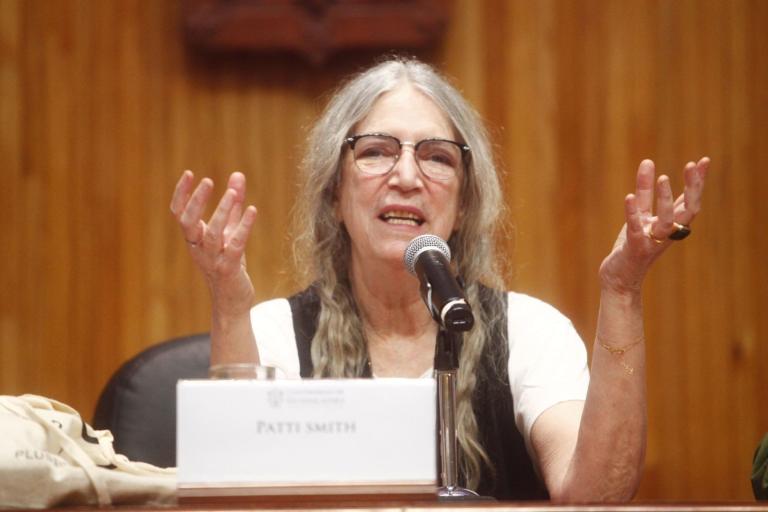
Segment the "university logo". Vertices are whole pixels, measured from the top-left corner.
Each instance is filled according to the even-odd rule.
[[[267,398],[269,405],[273,408],[280,408],[284,401],[284,391],[277,389],[272,389],[267,392]]]

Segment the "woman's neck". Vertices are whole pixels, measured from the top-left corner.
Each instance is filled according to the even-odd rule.
[[[353,260],[350,270],[351,287],[366,331],[385,337],[396,336],[404,338],[417,337],[434,331],[433,321],[420,296],[418,279],[403,268],[399,269],[383,264],[367,261],[365,270]]]

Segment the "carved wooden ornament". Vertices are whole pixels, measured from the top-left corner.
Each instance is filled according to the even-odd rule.
[[[438,40],[446,24],[448,11],[445,1],[434,0],[184,0],[183,7],[185,31],[189,42],[194,47],[214,52],[229,51],[269,53],[293,53],[301,55],[314,64],[321,64],[333,54],[351,50],[419,50],[430,46]]]

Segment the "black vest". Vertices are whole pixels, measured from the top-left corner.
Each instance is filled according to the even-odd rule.
[[[486,347],[481,356],[479,373],[471,404],[476,416],[481,443],[492,462],[493,468],[483,466],[479,485],[476,491],[483,496],[491,496],[501,500],[548,500],[548,493],[536,474],[531,460],[525,447],[524,439],[516,427],[514,419],[514,406],[509,384],[506,364],[495,365],[491,359],[493,353],[500,353]],[[311,342],[317,327],[317,322],[321,306],[319,298],[311,287],[287,299],[291,309],[302,378],[312,378]],[[505,314],[503,319],[499,319],[494,326],[495,334],[491,342],[507,344],[507,323]],[[481,295],[498,292],[483,287]],[[505,304],[507,294],[503,294]]]

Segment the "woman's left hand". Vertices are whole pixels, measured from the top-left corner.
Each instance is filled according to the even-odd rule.
[[[709,158],[703,157],[697,163],[689,162],[684,169],[684,191],[675,199],[672,192],[669,177],[663,174],[655,181],[655,164],[650,160],[643,160],[638,167],[636,192],[625,197],[625,216],[626,222],[619,235],[610,254],[602,262],[599,273],[603,289],[623,293],[639,292],[644,277],[654,260],[664,252],[676,239],[681,240],[690,230],[691,224],[700,209],[705,178],[710,162]],[[656,213],[653,212],[654,192],[656,197]]]

